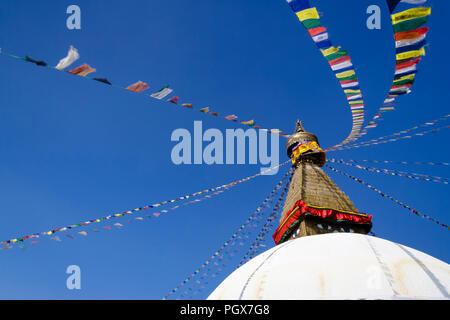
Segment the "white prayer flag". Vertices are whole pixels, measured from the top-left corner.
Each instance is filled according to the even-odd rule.
[[[339,70],[352,66],[352,65],[351,61],[347,61],[331,66],[332,70],[335,71]]]
[[[72,64],[74,62],[79,59],[80,56],[79,55],[77,49],[72,46],[70,46],[70,48],[66,57],[60,60],[58,64],[55,68],[59,70],[62,70],[66,68]]]
[[[317,43],[318,42],[320,42],[328,39],[328,33],[323,33],[312,37],[313,41]]]
[[[357,86],[360,84],[356,81],[353,82],[341,84],[341,87],[344,88],[348,88]]]
[[[416,65],[415,65],[401,69],[396,70],[395,75],[399,75],[413,71],[417,70]]]
[[[163,99],[171,93],[173,92],[173,90],[169,88],[166,87],[157,92],[153,94],[151,94],[151,97],[155,98],[160,100]]]
[[[399,48],[415,44],[425,39],[426,38],[426,34],[424,34],[412,39],[408,39],[400,40],[396,41],[396,48]]]

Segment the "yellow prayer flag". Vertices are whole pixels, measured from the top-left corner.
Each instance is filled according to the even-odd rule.
[[[320,49],[323,55],[324,56],[328,56],[334,53],[335,53],[340,50],[341,47],[337,47],[337,48],[333,46],[332,47],[325,49]]]
[[[342,78],[349,77],[355,75],[356,75],[354,70],[347,70],[349,71],[340,72],[342,73],[337,73],[336,76],[338,78]]]
[[[415,78],[415,74],[410,74],[412,75],[407,75],[399,78],[394,81],[397,82],[405,80],[414,80]]]
[[[420,56],[424,56],[425,54],[425,50],[423,46],[420,50],[407,51],[407,52],[400,53],[396,55],[396,60],[403,60],[413,58]]]
[[[392,23],[395,24],[407,20],[427,16],[431,14],[431,8],[427,7],[420,7],[418,8],[414,8],[410,9],[391,15]]]
[[[348,89],[344,90],[344,93],[361,93],[361,90],[357,90]]]
[[[296,13],[296,14],[301,22],[308,19],[319,19],[319,15],[315,7],[311,8],[309,8]]]

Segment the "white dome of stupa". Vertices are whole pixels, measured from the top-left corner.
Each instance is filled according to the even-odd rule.
[[[236,270],[217,287],[207,299],[214,300],[233,300],[310,299],[450,299],[450,265],[417,250],[386,240],[361,234],[349,233],[331,233],[303,237],[285,242],[259,255]]]

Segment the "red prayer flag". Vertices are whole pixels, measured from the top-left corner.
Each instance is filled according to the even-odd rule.
[[[405,68],[410,67],[420,62],[421,57],[418,57],[414,59],[406,62],[401,63],[396,65],[396,70],[399,70]]]
[[[150,88],[149,85],[144,82],[140,81],[137,82],[127,87],[126,89],[134,92],[139,93]]]
[[[177,96],[175,96],[171,98],[166,101],[176,104],[178,103],[179,97]]]
[[[80,66],[75,68],[68,71],[66,72],[76,75],[84,76],[88,75],[88,74],[96,71],[97,70],[93,68],[87,64],[84,64]]]
[[[334,65],[348,61],[350,61],[350,57],[349,56],[346,56],[342,57],[329,61],[329,63],[331,66]]]
[[[427,33],[429,29],[428,27],[422,27],[411,31],[407,31],[401,32],[394,34],[395,40],[397,41],[401,40],[414,39],[418,37]]]
[[[308,30],[308,31],[310,35],[310,36],[314,36],[320,33],[325,32],[326,32],[326,28],[324,27],[315,27],[317,28],[312,28]]]

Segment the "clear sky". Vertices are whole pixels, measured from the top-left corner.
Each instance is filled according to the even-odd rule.
[[[285,1],[228,0],[68,1],[37,1],[7,0],[0,3],[0,46],[4,51],[56,64],[73,44],[82,56],[74,66],[87,62],[98,70],[96,74],[124,87],[139,80],[145,81],[155,90],[168,83],[185,102],[209,107],[223,115],[234,113],[245,119],[254,119],[263,127],[293,132],[296,119],[302,119],[307,130],[317,134],[323,147],[332,146],[348,136],[352,121],[345,97],[332,72],[311,39]],[[193,129],[193,120],[203,120],[203,128],[238,128],[234,123],[103,85],[0,55],[0,241],[68,225],[188,194],[257,173],[261,165],[173,165],[170,154],[175,142],[169,141],[172,131],[179,128]],[[0,252],[0,298],[55,299],[159,299],[188,276],[218,249],[245,220],[273,188],[287,168],[283,168],[277,176],[264,176],[239,185],[217,197],[175,210],[156,219],[130,223],[124,217],[122,230],[93,232],[87,227],[88,236],[39,243]],[[395,55],[388,11],[384,0],[311,1],[322,14],[322,23],[328,27],[333,43],[348,50],[354,62],[370,119],[381,104],[392,82]],[[364,139],[390,134],[447,114],[450,95],[447,87],[449,46],[446,34],[450,5],[449,1],[435,1],[430,19],[427,53],[420,65],[412,94],[399,99],[398,110],[387,115],[385,120]],[[332,179],[346,192],[361,212],[373,214],[374,232],[380,237],[415,248],[445,261],[450,262],[448,230],[419,217],[361,185],[327,170]],[[360,178],[416,209],[449,224],[448,185],[375,174],[336,164],[334,166]],[[377,146],[330,153],[329,158],[447,162],[449,131]],[[427,166],[377,166],[448,177],[449,167]],[[195,298],[202,299],[235,267],[246,250],[245,245],[224,270]],[[366,29],[367,7],[373,3],[382,7],[382,30]],[[82,290],[66,289],[66,267],[73,264],[80,266],[82,274]],[[81,30],[67,30],[66,25],[66,7],[75,3],[81,7]],[[280,161],[286,161],[284,140],[280,140]],[[270,230],[266,244],[273,246]]]

